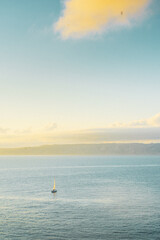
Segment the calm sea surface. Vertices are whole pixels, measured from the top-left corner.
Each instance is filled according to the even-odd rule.
[[[54,157],[26,156],[24,157],[0,157],[0,239],[15,240],[21,239],[26,240],[35,239],[39,240],[43,239],[96,239],[117,240],[121,239],[148,240],[160,240],[160,157],[97,157]],[[51,193],[55,176],[56,182],[57,194]]]

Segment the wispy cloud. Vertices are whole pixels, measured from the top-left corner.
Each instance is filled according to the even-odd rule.
[[[22,130],[16,129],[14,132],[14,134],[21,135],[25,134],[29,134],[32,133],[32,128],[30,127],[26,129],[20,129]]]
[[[5,134],[11,129],[7,128],[4,128],[0,127],[0,134]]]
[[[89,34],[99,34],[109,29],[114,28],[118,26],[130,26],[139,16],[143,16],[146,9],[150,1],[151,0],[66,0],[64,8],[62,15],[54,26],[55,31],[60,33],[64,39],[69,38],[80,38],[85,36]]]
[[[125,142],[141,142],[145,143],[156,142],[160,142],[160,112],[152,117],[147,119],[138,120],[125,123],[121,122],[113,123],[105,128],[90,129],[73,131],[63,131],[55,122],[51,122],[46,125],[42,126],[38,129],[31,127],[23,129],[19,129],[15,130],[7,128],[0,128],[0,147],[11,147],[28,146],[32,146],[52,144],[76,144],[81,143],[85,144],[92,143],[107,143],[116,142],[120,143]]]
[[[44,130],[47,131],[52,131],[56,129],[57,129],[57,123],[53,122],[50,123],[49,123],[45,126]]]
[[[160,113],[159,113],[154,116],[150,118],[146,119],[137,120],[125,123],[123,122],[116,122],[109,125],[110,128],[135,128],[139,127],[137,128],[148,127],[160,127]]]

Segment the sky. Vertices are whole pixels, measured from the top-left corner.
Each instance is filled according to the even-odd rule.
[[[160,86],[160,27],[160,4],[158,0],[79,0],[0,0],[0,111],[0,147],[11,147],[58,143],[96,142],[100,138],[102,142],[111,141],[158,141],[160,138],[156,130],[160,128],[160,96],[159,92]],[[119,133],[123,130],[132,132],[132,137],[119,138]],[[142,133],[148,129],[148,135],[143,134],[135,139],[132,129],[137,129]],[[114,137],[109,137],[108,131],[113,133]],[[99,137],[103,131],[105,137]]]

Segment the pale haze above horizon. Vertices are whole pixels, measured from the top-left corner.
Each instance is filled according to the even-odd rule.
[[[76,0],[20,0],[0,0],[0,81],[1,85],[0,92],[0,147],[13,147],[60,143],[95,143],[118,142],[160,142],[160,96],[159,92],[160,86],[160,26],[160,2],[156,0]]]

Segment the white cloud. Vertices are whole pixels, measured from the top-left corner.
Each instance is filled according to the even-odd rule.
[[[148,119],[137,120],[125,123],[123,122],[116,122],[109,125],[110,128],[136,128],[151,127],[160,127],[160,113],[159,113],[154,116]]]
[[[157,114],[151,118],[149,119],[148,119],[147,123],[148,121],[148,125],[158,127],[160,126],[160,113]]]

